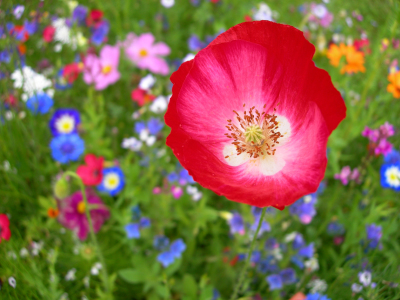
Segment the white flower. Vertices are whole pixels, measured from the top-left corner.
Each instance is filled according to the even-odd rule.
[[[353,22],[351,18],[349,17],[348,17],[345,19],[348,26],[351,27],[353,26]]]
[[[259,10],[253,15],[253,19],[257,21],[262,20],[274,21],[273,20],[272,15],[274,14],[267,4],[263,3],[261,3],[259,7]]]
[[[314,294],[315,293],[324,293],[327,289],[327,285],[326,281],[319,279],[315,279],[311,281],[310,281],[307,286],[308,287],[310,288],[310,293]]]
[[[7,253],[8,257],[10,257],[14,259],[17,259],[17,256],[15,252],[13,251],[8,251]]]
[[[8,120],[10,120],[14,118],[14,113],[11,111],[6,111],[5,115],[5,119]]]
[[[20,256],[23,258],[27,256],[28,256],[29,253],[27,249],[26,248],[22,248],[20,251]]]
[[[156,154],[156,157],[159,158],[163,157],[166,153],[166,149],[165,148],[161,148],[163,149],[158,150]]]
[[[366,271],[362,272],[361,271],[358,275],[360,283],[361,283],[366,287],[370,285],[371,283],[372,276],[371,273],[372,272]]]
[[[43,248],[44,243],[42,242],[44,241],[34,242],[34,240],[31,244],[32,249],[31,251],[33,256],[37,256],[42,248]]]
[[[74,268],[70,270],[69,270],[66,275],[65,278],[65,280],[70,281],[72,281],[76,279],[75,272],[76,274],[76,269]]]
[[[351,287],[352,291],[355,293],[357,293],[361,291],[362,290],[362,286],[356,283],[353,283]]]
[[[173,6],[175,4],[175,0],[161,0],[161,3],[164,7],[169,8]]]
[[[14,277],[9,277],[8,280],[9,285],[15,289],[16,287],[16,281]]]
[[[125,138],[122,143],[122,148],[127,149],[129,149],[133,151],[138,151],[140,150],[142,146],[142,142],[135,138],[136,137],[131,137],[129,138]]]
[[[22,99],[25,101],[32,96],[49,88],[52,86],[52,82],[44,76],[35,72],[28,66],[24,66],[21,73],[21,69],[17,69],[11,74],[11,78],[14,82],[14,88],[22,88],[23,92]]]
[[[16,19],[20,19],[24,11],[24,7],[23,5],[19,5],[14,9],[13,13]]]
[[[293,232],[289,234],[287,234],[284,238],[284,242],[287,243],[291,242],[296,238],[297,232]]]
[[[319,269],[319,267],[318,260],[314,257],[312,257],[312,258],[304,262],[305,267],[311,271],[315,271]]]
[[[155,143],[156,139],[156,137],[152,135],[150,135],[145,141],[147,145],[147,146],[151,146]]]
[[[59,52],[61,52],[62,48],[62,44],[61,43],[57,43],[54,47],[54,51],[58,53]]]
[[[167,108],[168,104],[168,101],[166,97],[162,96],[158,96],[152,103],[149,108],[153,113],[160,113],[164,112]]]
[[[72,41],[70,32],[70,28],[67,26],[65,18],[59,18],[52,22],[52,25],[55,29],[54,40],[61,43],[62,44],[71,44],[72,48],[74,45],[72,45]],[[76,42],[75,41],[75,46],[76,46]]]
[[[192,200],[194,201],[198,201],[203,197],[201,196],[203,195],[200,191],[192,195]]]
[[[183,58],[182,63],[183,63],[188,61],[194,59],[195,55],[191,53],[189,53]]]
[[[148,75],[142,78],[139,83],[139,88],[140,88],[144,90],[149,90],[155,84],[156,80],[156,79],[152,74],[148,74]]]
[[[275,259],[279,261],[283,259],[283,256],[280,248],[278,246],[276,249],[275,247],[272,251],[272,255],[273,255]]]
[[[312,11],[313,11],[313,13],[316,17],[320,18],[320,19],[324,17],[328,11],[325,5],[321,4],[319,4],[315,6]]]
[[[102,267],[101,263],[97,262],[98,263],[95,263],[93,267],[91,269],[91,274],[94,275],[98,275],[100,270],[102,269]]]

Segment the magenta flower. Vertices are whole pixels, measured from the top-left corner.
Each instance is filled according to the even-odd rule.
[[[123,42],[126,48],[125,50],[127,57],[141,69],[147,69],[154,73],[163,75],[167,75],[169,73],[169,69],[168,65],[164,59],[159,56],[164,56],[170,54],[170,48],[164,43],[160,42],[154,44],[155,38],[151,33],[146,33],[139,36],[128,35],[127,41]]]
[[[384,138],[380,140],[378,144],[374,150],[375,154],[378,155],[383,154],[381,155],[386,155],[392,151],[393,145]]]
[[[101,90],[105,89],[109,85],[115,83],[120,78],[120,74],[118,70],[119,56],[120,51],[119,47],[115,46],[105,45],[100,52],[100,58],[93,54],[88,54],[85,60],[84,69],[84,81],[88,84],[95,84],[95,90]]]
[[[334,175],[334,178],[341,181],[343,185],[347,185],[349,182],[350,181],[355,181],[356,183],[360,183],[361,181],[360,175],[361,175],[358,169],[356,168],[352,171],[350,167],[348,166],[344,166],[346,167],[343,167],[340,173]]]
[[[74,231],[80,240],[85,240],[89,232],[89,224],[85,212],[86,207],[81,192],[77,192],[70,196],[60,202],[60,213],[58,217],[59,222],[65,227]],[[90,214],[93,224],[94,231],[98,232],[105,220],[109,218],[110,215],[109,211],[98,196],[91,189],[87,189],[86,194],[89,205],[94,205],[95,207],[90,210]]]

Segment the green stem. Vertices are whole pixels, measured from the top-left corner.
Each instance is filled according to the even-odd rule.
[[[67,176],[68,175],[78,180],[80,187],[82,195],[83,200],[85,204],[85,210],[86,216],[88,220],[91,238],[96,250],[99,259],[102,265],[103,281],[104,287],[106,294],[111,294],[111,292],[109,286],[109,279],[105,261],[100,248],[94,231],[93,224],[90,213],[90,208],[88,203],[86,194],[85,187],[80,177],[74,172],[70,171],[66,171],[63,175],[63,176]]]
[[[263,220],[266,212],[266,207],[264,207],[261,214],[257,229],[251,242],[249,249],[247,253],[247,257],[244,265],[241,271],[240,277],[238,282],[232,295],[230,299],[235,300],[245,278],[245,274],[247,273],[247,269],[250,261],[251,255],[253,251],[255,245],[255,241],[257,238]]]

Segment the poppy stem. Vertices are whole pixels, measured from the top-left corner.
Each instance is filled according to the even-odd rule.
[[[85,204],[85,212],[89,225],[90,235],[95,248],[97,253],[97,255],[102,265],[103,281],[105,292],[111,297],[108,299],[112,299],[111,290],[110,292],[109,283],[110,283],[106,266],[105,260],[103,256],[96,237],[94,230],[93,223],[91,218],[90,211],[91,206],[89,206],[86,194],[85,187],[79,175],[78,175],[74,172],[70,171],[66,171],[63,175],[64,176],[70,176],[76,178],[79,183],[79,184],[81,191],[83,200]]]
[[[246,272],[247,274],[247,269],[250,261],[251,255],[253,251],[257,237],[263,221],[266,212],[266,208],[265,206],[262,210],[262,211],[256,231],[252,240],[248,251],[245,263],[241,271],[238,282],[230,299],[231,300],[235,300],[239,292],[245,278]]]

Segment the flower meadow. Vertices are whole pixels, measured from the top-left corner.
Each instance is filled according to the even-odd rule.
[[[400,300],[400,67],[400,3],[396,1],[295,0],[291,1],[188,0],[108,1],[61,1],[3,1],[0,5],[0,299],[86,300],[90,299],[275,300]]]

